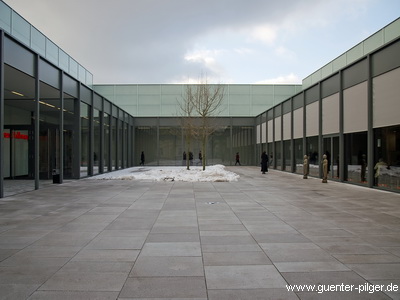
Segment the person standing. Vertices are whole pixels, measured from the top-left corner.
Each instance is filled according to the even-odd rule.
[[[145,155],[143,150],[141,153],[140,161],[141,159],[140,165],[143,165],[144,167],[145,159]]]
[[[199,160],[199,164],[202,165],[202,155],[201,151],[199,151],[199,155],[198,156]]]
[[[240,159],[239,152],[237,152],[236,155],[235,159],[236,157],[235,167],[237,164],[242,165],[240,163]]]
[[[266,151],[263,151],[262,155],[261,156],[261,170],[262,174],[265,174],[265,172],[268,172],[268,163],[269,159],[267,153],[266,155]]]

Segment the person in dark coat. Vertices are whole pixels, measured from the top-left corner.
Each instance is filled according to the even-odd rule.
[[[145,158],[144,151],[142,151],[141,154],[141,159],[140,157],[141,160],[140,165],[143,165],[144,167]]]
[[[236,161],[235,166],[238,164],[241,165],[240,160],[239,152],[237,152],[236,154],[236,158],[235,156]]]
[[[268,165],[269,159],[267,153],[266,155],[266,151],[263,151],[262,155],[261,156],[261,170],[262,174],[265,174],[265,172],[268,172]]]

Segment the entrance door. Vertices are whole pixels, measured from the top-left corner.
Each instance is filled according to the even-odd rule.
[[[339,177],[339,137],[337,136],[332,136],[330,137],[324,137],[323,140],[323,154],[327,154],[328,164],[328,169],[329,173],[328,177],[338,179]]]

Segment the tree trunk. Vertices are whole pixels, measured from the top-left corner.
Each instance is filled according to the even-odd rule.
[[[206,168],[206,151],[207,137],[205,136],[203,136],[202,141],[202,166],[203,172]]]

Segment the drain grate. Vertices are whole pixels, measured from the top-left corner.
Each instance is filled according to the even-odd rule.
[[[212,205],[217,204],[219,204],[219,202],[206,202],[206,204]]]

